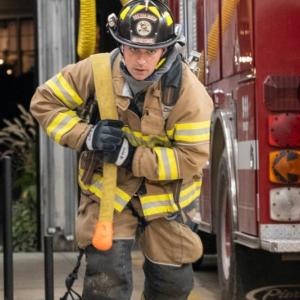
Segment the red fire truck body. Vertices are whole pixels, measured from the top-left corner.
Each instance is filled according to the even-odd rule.
[[[210,145],[210,157],[207,167],[204,169],[200,202],[200,211],[199,230],[216,236],[220,284],[222,291],[222,299],[263,299],[255,298],[263,289],[264,296],[268,293],[275,297],[265,299],[300,299],[300,274],[299,270],[300,246],[300,1],[292,0],[195,0],[193,7],[190,1],[173,1],[169,3],[180,23],[184,24],[189,54],[196,49],[200,54],[198,76],[205,84],[214,102],[215,107],[212,118]],[[290,298],[280,298],[286,290]],[[273,289],[279,290],[277,298]]]

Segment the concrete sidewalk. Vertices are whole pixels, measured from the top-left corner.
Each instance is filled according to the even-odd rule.
[[[40,253],[15,253],[13,257],[14,263],[14,300],[40,300],[45,299],[44,282],[44,254],[39,252]],[[54,253],[54,274],[55,300],[63,296],[66,290],[64,284],[65,277],[71,272],[75,265],[76,261],[77,253]],[[83,272],[84,268],[82,266],[79,271],[79,277],[74,286],[75,290],[80,293],[82,286]],[[3,293],[3,272],[0,272],[0,300]],[[1,258],[1,267],[3,271],[3,261]],[[81,263],[84,265],[84,258]]]
[[[44,281],[44,257],[43,253],[15,253],[13,257],[14,263],[14,300],[45,300]],[[56,252],[54,255],[54,279],[55,295],[54,299],[56,300],[63,296],[66,292],[65,283],[65,278],[74,269],[77,259],[78,253],[74,252],[70,253],[60,252]],[[133,260],[135,292],[132,299],[139,299],[143,283],[143,274],[141,269],[143,260],[142,256],[139,251],[134,251],[132,254]],[[75,282],[73,287],[75,291],[81,294],[85,267],[85,259],[83,257],[79,271],[78,278]],[[0,271],[0,299],[3,299],[3,272]],[[0,268],[3,270],[3,260],[1,256]]]
[[[39,252],[40,253],[15,253],[13,257],[14,261],[14,300],[45,300],[44,281],[44,254]],[[54,255],[54,276],[55,300],[59,300],[65,293],[66,289],[64,284],[66,276],[72,271],[75,266],[78,254],[75,252],[70,253],[60,252],[56,252]],[[142,271],[143,257],[140,251],[137,250],[132,252],[133,269],[134,291],[132,296],[132,300],[139,300],[143,289],[144,276]],[[212,300],[217,299],[214,291],[207,290],[204,286],[200,274],[195,274],[195,287],[189,299],[190,300]],[[81,294],[85,267],[85,260],[83,257],[80,269],[79,270],[78,279],[73,286],[76,292]],[[3,299],[3,258],[1,254],[0,259],[0,299]]]

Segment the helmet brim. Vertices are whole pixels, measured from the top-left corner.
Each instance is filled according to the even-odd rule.
[[[175,32],[174,37],[166,41],[158,43],[152,44],[133,42],[127,39],[120,37],[116,32],[115,33],[111,27],[108,27],[110,33],[115,40],[121,44],[129,46],[134,48],[147,49],[154,49],[165,48],[173,45],[181,38],[182,32],[181,25],[177,24],[178,25]]]

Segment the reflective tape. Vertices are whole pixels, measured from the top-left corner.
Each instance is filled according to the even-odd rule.
[[[178,142],[196,143],[203,142],[207,142],[209,141],[210,133],[210,121],[202,121],[204,122],[187,123],[183,123],[177,124],[176,123],[174,128],[167,131],[167,133],[168,137]]]
[[[148,7],[151,12],[159,18],[161,17],[161,15],[159,11],[156,7],[152,6],[150,6]]]
[[[143,212],[145,216],[149,216],[164,213],[173,213],[178,211],[178,208],[173,199],[173,194],[163,194],[161,195],[141,196],[140,198],[143,211]]]
[[[84,191],[89,191],[100,199],[102,198],[102,191],[103,187],[102,180],[103,182],[103,177],[98,174],[93,175],[91,184],[84,184],[81,179],[82,175],[84,171],[83,169],[80,169],[79,172],[78,180],[80,188]],[[131,198],[131,196],[119,188],[117,186],[114,204],[114,209],[119,212],[121,212],[127,204]]]
[[[178,179],[179,174],[178,173],[177,162],[176,157],[175,150],[171,148],[161,147],[154,147],[154,149],[153,149],[157,156],[158,160],[158,176],[159,180],[171,180]]]
[[[116,191],[116,195],[114,204],[114,208],[119,212],[121,212],[127,204],[130,201],[131,197],[130,195],[124,192],[124,191],[117,187]]]
[[[120,15],[120,19],[123,20],[124,20],[126,16],[130,9],[130,6],[128,6],[125,10],[124,9]]]
[[[167,25],[167,26],[171,26],[173,24],[173,20],[170,14],[168,13],[170,12],[165,11],[163,15],[164,19],[165,18]]]
[[[68,108],[73,109],[74,109],[83,104],[83,100],[81,98],[77,93],[69,84],[64,78],[62,74],[58,72],[58,74],[46,82],[46,85],[49,86],[54,93],[57,98],[65,104]]]
[[[141,5],[137,5],[133,10],[132,9],[131,16],[143,9],[145,8],[145,6],[140,4]]]
[[[181,208],[184,208],[188,206],[195,200],[199,198],[201,190],[200,188],[202,184],[202,181],[196,181],[189,186],[185,188],[180,191],[179,200],[179,204]]]
[[[77,123],[81,121],[81,119],[77,116],[75,112],[71,111],[67,111],[63,113],[58,113],[56,117],[52,120],[46,130],[47,134],[52,138],[58,143],[60,143],[63,135],[70,131]]]
[[[125,134],[131,145],[136,146],[134,147],[140,146],[144,146],[150,148],[152,148],[156,146],[168,146],[172,145],[167,136],[164,137],[160,136],[151,136],[143,135],[141,132],[132,130],[128,127],[123,127],[122,130]]]

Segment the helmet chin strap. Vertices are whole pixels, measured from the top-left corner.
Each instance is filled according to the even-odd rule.
[[[163,65],[166,60],[169,53],[173,48],[173,45],[165,48],[164,49],[164,50],[160,59],[155,68],[155,70],[157,70]]]

